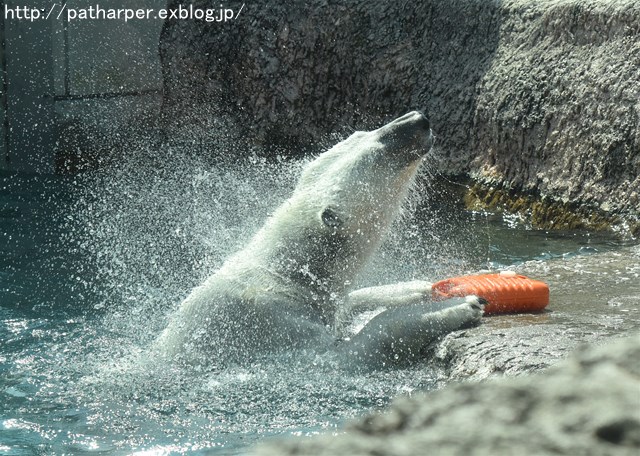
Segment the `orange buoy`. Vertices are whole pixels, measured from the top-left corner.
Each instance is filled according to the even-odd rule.
[[[454,297],[460,297],[470,295],[476,295],[489,301],[485,307],[485,314],[525,312],[541,311],[549,304],[549,288],[547,284],[510,271],[506,271],[498,274],[488,274],[464,276],[442,280],[432,285],[432,300],[438,301]]]

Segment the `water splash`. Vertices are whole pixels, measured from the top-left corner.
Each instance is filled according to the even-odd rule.
[[[0,407],[3,445],[43,452],[150,451],[196,452],[209,448],[232,454],[265,436],[284,433],[308,434],[335,429],[344,419],[387,404],[395,396],[433,387],[440,375],[428,366],[385,372],[350,374],[336,369],[329,358],[320,358],[313,352],[298,352],[266,360],[249,368],[212,369],[204,366],[188,369],[159,365],[146,358],[146,347],[165,326],[168,317],[190,290],[212,273],[229,255],[242,247],[274,208],[289,195],[305,160],[282,160],[270,162],[251,154],[230,164],[197,158],[169,145],[163,149],[135,149],[130,157],[109,169],[73,178],[65,184],[67,198],[53,197],[44,190],[43,218],[23,221],[33,235],[26,250],[15,244],[7,277],[16,278],[19,267],[34,267],[35,261],[22,265],[19,255],[36,251],[41,233],[46,250],[32,258],[41,260],[35,272],[7,285],[18,304],[1,306],[3,351],[0,355],[1,388],[5,401]],[[413,279],[433,280],[472,271],[484,262],[487,244],[474,226],[474,216],[486,227],[486,214],[469,215],[444,202],[455,199],[448,189],[439,185],[427,165],[405,216],[398,221],[359,285],[373,285]],[[549,234],[508,229],[498,223],[492,236],[493,259],[506,263],[579,253],[581,238],[561,245]],[[39,293],[19,295],[33,286]]]
[[[91,288],[93,298],[75,320],[64,322],[64,336],[51,338],[56,322],[44,322],[48,342],[36,344],[36,323],[28,323],[32,345],[27,343],[22,351],[17,348],[11,362],[18,363],[21,357],[33,359],[35,364],[23,363],[23,370],[38,386],[29,393],[33,417],[50,406],[65,425],[41,425],[35,432],[48,446],[68,446],[82,451],[131,449],[170,448],[191,451],[198,448],[225,448],[229,453],[267,435],[283,433],[311,433],[334,428],[343,420],[367,409],[384,406],[396,395],[433,387],[437,373],[421,368],[357,375],[338,371],[329,359],[321,359],[313,352],[295,352],[247,368],[230,368],[222,371],[200,366],[190,369],[158,365],[146,358],[146,346],[162,331],[168,318],[187,293],[220,266],[227,256],[242,247],[275,207],[288,196],[305,161],[283,160],[270,162],[253,155],[223,166],[181,156],[162,167],[139,166],[138,160],[76,179],[76,194],[65,221],[66,241],[86,265],[74,273]],[[377,262],[362,282],[367,284],[387,283],[407,274],[412,278],[425,273],[420,259],[431,246],[418,244],[419,223],[408,215],[395,226]],[[62,427],[67,432],[50,437],[54,429]],[[442,243],[431,251],[436,255],[443,254]],[[407,241],[416,247],[407,253]]]

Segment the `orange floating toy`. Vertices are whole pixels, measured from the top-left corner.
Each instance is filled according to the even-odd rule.
[[[505,271],[498,274],[489,274],[466,276],[447,279],[432,284],[432,300],[438,301],[454,297],[460,297],[470,295],[476,295],[485,299],[489,302],[485,307],[485,314],[528,312],[541,311],[549,304],[549,288],[546,283],[531,279],[525,276],[518,275],[511,271]]]

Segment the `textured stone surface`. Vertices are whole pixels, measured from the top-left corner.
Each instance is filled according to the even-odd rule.
[[[640,205],[640,68],[640,4],[634,1],[617,0],[613,1],[596,0],[584,1],[556,0],[547,2],[509,1],[503,2],[500,46],[493,59],[491,68],[483,78],[474,121],[477,140],[473,148],[478,153],[471,170],[474,176],[554,197],[563,201],[575,201],[608,211],[626,211],[638,214]]]
[[[383,119],[407,112],[411,107],[420,108],[429,113],[442,144],[468,144],[471,131],[458,125],[471,125],[476,95],[475,85],[489,66],[498,41],[499,21],[497,1],[444,0],[427,2],[384,2],[316,0],[309,2],[258,2],[248,6],[237,21],[216,25],[187,21],[167,21],[162,35],[161,54],[165,71],[167,109],[187,116],[187,121],[198,121],[190,116],[195,102],[215,106],[215,111],[242,119],[247,135],[259,142],[278,141],[311,144],[326,137],[327,133],[344,132],[379,124]],[[205,5],[205,1],[193,0],[194,5]],[[464,26],[457,26],[464,17]],[[450,118],[443,122],[443,114]]]
[[[634,0],[503,0],[432,0],[421,2],[387,2],[316,0],[309,2],[257,2],[247,5],[237,20],[222,24],[177,20],[165,22],[160,48],[165,78],[165,114],[170,138],[213,146],[201,137],[220,133],[219,118],[250,145],[257,145],[271,153],[312,151],[334,142],[329,133],[344,134],[358,128],[366,128],[412,109],[423,109],[432,120],[443,172],[451,175],[466,173],[481,181],[635,219],[640,212],[640,5]],[[225,147],[207,153],[227,154]],[[204,0],[192,0],[196,6],[205,6]]]
[[[349,425],[345,434],[304,439],[290,439],[263,445],[251,453],[258,455],[396,455],[434,454],[443,455],[487,455],[506,454],[539,455],[637,455],[640,450],[640,334],[629,338],[621,339],[602,347],[583,349],[567,361],[538,375],[513,379],[504,379],[478,383],[461,383],[430,394],[398,399],[384,412],[367,416]]]

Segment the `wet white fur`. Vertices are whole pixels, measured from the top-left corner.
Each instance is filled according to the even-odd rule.
[[[476,298],[449,302],[434,309],[428,298],[431,285],[427,282],[416,281],[352,291],[350,286],[379,246],[401,207],[431,141],[429,125],[421,114],[412,112],[372,132],[357,132],[317,158],[306,166],[292,195],[272,215],[244,249],[227,259],[223,266],[186,298],[154,345],[156,353],[166,359],[210,364],[245,363],[265,354],[307,347],[331,347],[343,323],[356,313],[382,306],[388,309],[376,317],[356,336],[339,344],[337,351],[347,364],[357,363],[372,367],[387,366],[399,357],[410,358],[437,337],[477,321],[483,311]]]

